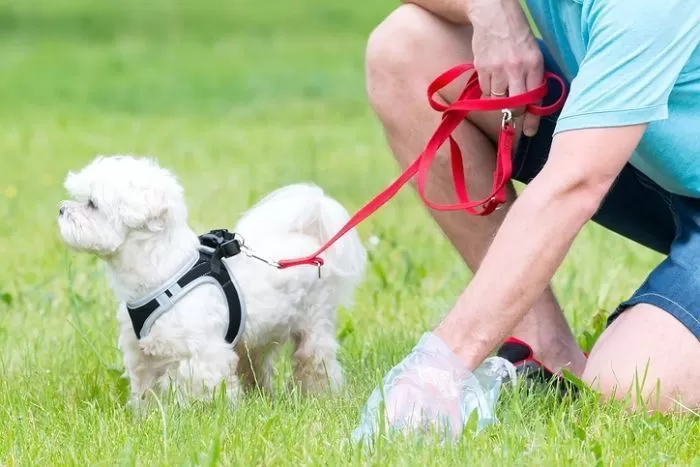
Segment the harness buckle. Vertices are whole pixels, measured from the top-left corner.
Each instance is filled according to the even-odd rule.
[[[240,246],[238,244],[235,240],[230,240],[221,244],[220,248],[223,253],[224,257],[231,257],[236,255],[241,252]]]
[[[200,243],[203,245],[221,253],[223,257],[231,257],[241,253],[241,246],[235,234],[232,233],[225,229],[219,229],[217,230],[213,230],[206,234],[200,236]]]

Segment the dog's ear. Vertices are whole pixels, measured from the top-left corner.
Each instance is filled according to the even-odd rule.
[[[67,194],[73,199],[77,194],[82,192],[87,189],[83,187],[84,183],[82,179],[80,172],[69,171],[65,177],[63,183],[63,187]]]
[[[120,211],[121,218],[129,228],[155,232],[159,232],[178,222],[183,221],[186,216],[186,210],[183,198],[182,189],[173,176],[165,177],[153,177],[149,182],[137,187],[125,196]]]

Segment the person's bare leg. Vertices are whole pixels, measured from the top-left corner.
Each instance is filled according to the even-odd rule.
[[[593,348],[582,378],[595,390],[600,391],[606,398],[629,399],[631,407],[653,411],[700,410],[700,367],[697,363],[700,359],[700,342],[690,331],[671,315],[653,305],[639,304],[622,313],[601,336]]]
[[[436,76],[452,66],[472,60],[471,47],[471,28],[447,22],[414,5],[408,4],[398,7],[372,34],[367,45],[366,68],[367,92],[372,107],[382,123],[390,148],[403,169],[416,158],[439,123],[440,115],[429,107],[426,96],[427,86]],[[513,331],[512,335],[532,344],[537,359],[556,371],[565,366],[577,375],[581,373],[585,364],[585,357],[577,344],[550,288],[548,288],[536,305]],[[462,124],[454,134],[463,151],[467,185],[470,193],[476,199],[488,195],[491,187],[496,151],[495,145],[501,117],[500,113],[477,113]],[[478,268],[515,195],[512,185],[509,189],[510,202],[505,208],[486,217],[477,217],[458,212],[429,211],[473,272]],[[437,157],[426,186],[426,197],[437,202],[452,202],[454,198],[449,160],[443,149]],[[468,77],[440,94],[448,102],[454,100]]]

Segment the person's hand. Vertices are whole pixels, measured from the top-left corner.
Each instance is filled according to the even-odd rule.
[[[469,5],[468,16],[473,28],[472,46],[474,58],[474,65],[478,73],[480,87],[484,96],[499,97],[520,94],[538,87],[542,83],[544,74],[543,57],[523,10],[518,0],[470,0]],[[532,136],[537,132],[539,117],[527,113],[523,120],[523,133],[527,136]],[[517,115],[522,113],[522,109],[513,109]]]
[[[432,333],[425,333],[410,353],[383,378],[382,388],[376,388],[363,409],[359,426],[353,431],[353,438],[356,442],[362,440],[370,441],[379,431],[398,431],[406,433],[435,429],[453,439],[458,438],[474,410],[478,415],[478,430],[495,421],[494,406],[503,382],[509,380],[515,381],[515,370],[511,363],[501,357],[490,357],[474,372],[469,371],[440,338]]]

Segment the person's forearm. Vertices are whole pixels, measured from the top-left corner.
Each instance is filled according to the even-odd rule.
[[[402,3],[416,5],[428,11],[449,21],[459,24],[471,24],[472,11],[482,11],[487,10],[495,14],[502,14],[498,12],[508,12],[513,11],[515,7],[519,9],[521,8],[518,0],[402,0]]]
[[[642,137],[647,125],[641,124],[623,127],[592,129],[564,132],[554,138],[548,162],[513,205],[473,279],[459,299],[453,309],[435,331],[471,370],[479,365],[523,317],[546,287],[564,258],[576,235],[587,221],[592,217]]]
[[[603,196],[603,190],[592,191],[586,186],[551,188],[551,179],[541,178],[532,182],[513,206],[475,276],[450,313],[435,331],[471,369],[475,368],[508,334],[532,306],[545,289],[570,247],[576,235],[593,214]]]

